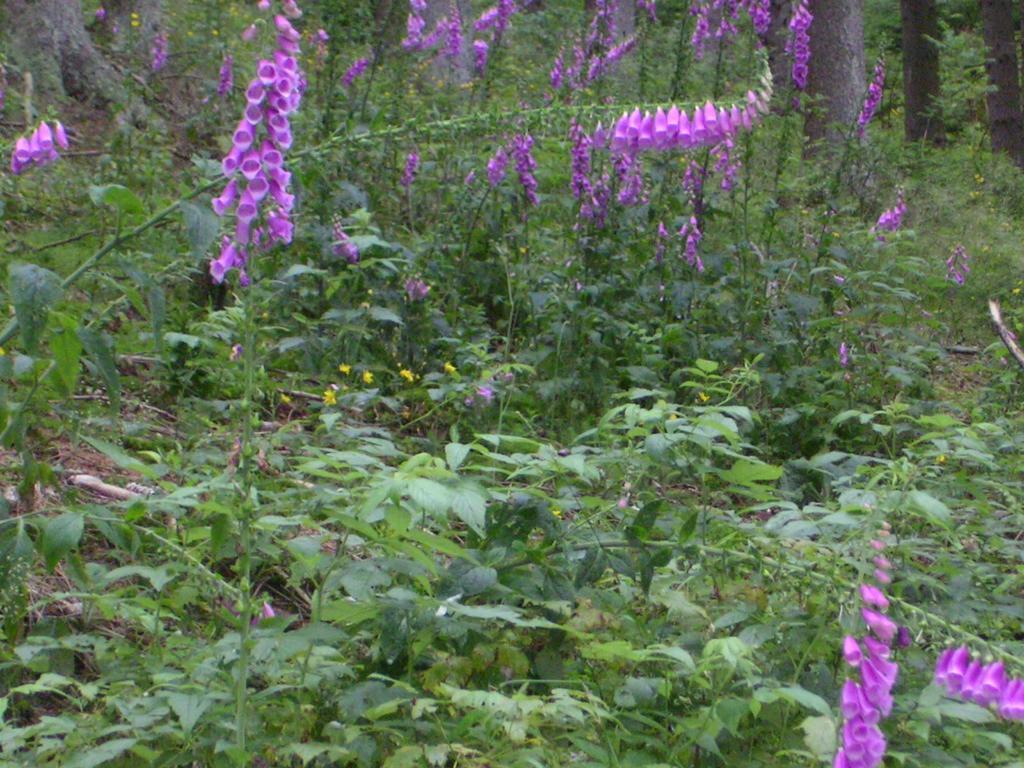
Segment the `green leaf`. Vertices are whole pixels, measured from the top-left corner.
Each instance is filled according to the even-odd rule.
[[[100,439],[87,436],[81,438],[94,448],[102,453],[121,468],[152,478],[158,477],[152,468],[139,460],[129,455],[116,446]]]
[[[212,703],[210,699],[194,693],[184,693],[176,692],[167,694],[166,698],[171,708],[174,712],[186,734],[190,733],[199,719]]]
[[[921,512],[932,522],[947,529],[952,519],[952,512],[944,503],[923,491],[915,490],[908,493],[908,500],[911,506]]]
[[[9,291],[25,350],[31,356],[37,351],[41,332],[45,325],[49,307],[59,299],[62,293],[60,277],[51,271],[33,264],[12,264],[9,268]]]
[[[97,205],[109,205],[124,213],[144,213],[143,204],[133,192],[124,186],[116,184],[99,186],[90,186],[89,195],[93,203]]]
[[[78,544],[84,529],[84,520],[82,516],[75,513],[68,512],[50,520],[43,532],[40,544],[41,553],[48,569],[52,570],[60,560]]]
[[[836,751],[836,725],[830,715],[821,715],[804,718],[800,726],[804,732],[804,742],[807,747],[819,760],[827,760],[832,758]]]
[[[740,459],[729,469],[721,473],[722,478],[729,482],[747,486],[756,485],[766,481],[773,481],[780,478],[783,471],[781,467],[745,459]]]
[[[820,696],[798,686],[788,686],[779,688],[774,691],[779,697],[801,705],[823,715],[831,715],[831,709],[828,703]]]
[[[486,500],[483,494],[472,485],[464,485],[457,488],[451,499],[451,509],[458,518],[475,532],[480,535],[484,535],[486,518]]]
[[[186,237],[189,243],[192,257],[198,260],[203,257],[215,240],[220,230],[220,220],[208,205],[201,206],[187,201],[180,204],[185,226]]]
[[[371,318],[380,322],[402,325],[404,324],[401,318],[393,311],[384,307],[376,306],[371,306],[368,311]]]
[[[63,394],[68,397],[73,395],[76,387],[80,369],[80,360],[82,349],[82,345],[76,333],[72,330],[66,328],[61,332],[54,335],[50,342],[50,347],[55,359],[55,372]]]
[[[112,409],[118,411],[120,404],[120,380],[113,349],[113,343],[109,335],[87,328],[79,328],[78,336],[89,358],[96,367],[106,386]]]
[[[138,740],[134,738],[122,738],[112,740],[74,756],[65,764],[66,768],[94,768],[117,758],[136,744]]]
[[[454,472],[461,466],[470,452],[471,446],[465,444],[455,443],[449,443],[445,448],[446,461],[450,470]]]

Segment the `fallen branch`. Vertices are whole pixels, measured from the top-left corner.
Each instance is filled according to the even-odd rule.
[[[988,303],[990,314],[998,334],[1010,353],[1022,368],[1024,368],[1024,351],[1020,346],[1015,335],[1005,324],[1002,317],[1000,305],[998,301],[994,299],[990,299]]]
[[[68,484],[88,490],[103,496],[120,501],[129,501],[142,497],[142,493],[106,483],[94,476],[86,474],[79,474],[68,477]]]

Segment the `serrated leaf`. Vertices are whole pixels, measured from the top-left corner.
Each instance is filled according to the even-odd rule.
[[[109,205],[123,213],[144,213],[144,208],[142,202],[132,191],[122,185],[114,184],[98,186],[90,186],[89,191],[89,197],[95,205]]]
[[[469,453],[471,448],[469,445],[457,443],[449,443],[445,448],[446,461],[450,470],[454,472],[462,465]]]
[[[948,527],[952,517],[952,512],[943,502],[924,491],[914,490],[907,495],[910,505],[925,515],[930,521],[943,527]]]
[[[83,516],[69,512],[61,515],[49,521],[44,530],[40,543],[40,550],[47,568],[52,570],[60,560],[78,544],[84,529],[84,521]]]
[[[210,706],[212,702],[209,698],[193,693],[174,692],[166,695],[167,702],[178,718],[183,729],[186,734],[190,733],[201,716]]]
[[[25,350],[30,355],[34,355],[38,348],[39,337],[45,324],[50,306],[62,296],[61,279],[51,271],[33,264],[12,264],[9,268],[9,291]]]

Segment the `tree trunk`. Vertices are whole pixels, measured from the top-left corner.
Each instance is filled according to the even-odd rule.
[[[7,0],[2,3],[5,25],[11,33],[7,37],[12,58],[25,72],[31,72],[37,93],[49,98],[59,99],[67,96],[97,104],[118,100],[124,95],[119,75],[95,48],[85,28],[82,8],[79,0]]]
[[[944,125],[936,103],[940,94],[939,51],[936,42],[939,36],[938,11],[936,0],[901,0],[903,69],[905,106],[905,136],[907,140],[915,141],[923,139],[939,145],[945,141]]]
[[[863,0],[821,0],[811,6],[814,17],[809,31],[811,51],[809,66],[808,93],[817,98],[815,106],[806,123],[806,133],[811,140],[826,139],[833,143],[843,141],[858,116],[866,90],[863,21]]]
[[[994,151],[1007,153],[1018,166],[1024,167],[1024,121],[1021,109],[1021,99],[1011,0],[982,0],[981,5],[984,38],[988,50],[986,68],[992,89],[987,95],[987,100],[992,146]]]

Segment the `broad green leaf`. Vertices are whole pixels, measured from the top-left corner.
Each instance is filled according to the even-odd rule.
[[[109,741],[91,749],[76,754],[65,764],[66,768],[94,768],[116,759],[136,744],[138,740],[134,738],[122,738]]]
[[[186,735],[191,732],[201,716],[212,704],[211,698],[194,693],[173,692],[166,695],[168,703],[178,719]]]
[[[723,471],[720,476],[727,481],[741,485],[756,485],[768,481],[773,481],[779,479],[783,471],[781,467],[745,459],[740,459],[734,463],[730,469]]]
[[[45,325],[49,309],[62,295],[61,280],[58,275],[49,270],[33,264],[12,264],[9,268],[9,291],[25,350],[30,355],[34,355],[37,350],[41,333]]]
[[[83,436],[83,440],[102,453],[121,468],[152,478],[157,477],[151,467],[129,455],[116,446],[98,438]]]
[[[908,493],[908,500],[911,506],[915,508],[935,524],[948,528],[952,518],[952,512],[944,503],[924,491],[915,490]]]
[[[78,544],[84,529],[84,520],[82,516],[75,513],[67,512],[49,521],[43,532],[40,543],[40,549],[47,567],[52,570],[60,560]]]
[[[62,332],[55,334],[50,341],[50,346],[55,362],[55,371],[61,390],[66,397],[74,395],[80,370],[80,360],[82,349],[82,344],[76,333],[66,328]]]
[[[458,518],[476,533],[483,535],[486,523],[486,500],[482,493],[473,486],[469,485],[462,485],[455,490],[451,500],[451,509]]]
[[[471,446],[469,445],[457,443],[451,443],[445,446],[445,451],[446,459],[449,469],[454,472],[461,466],[470,452]]]
[[[93,186],[89,187],[89,197],[95,205],[109,205],[123,213],[140,213],[144,212],[143,204],[133,192],[122,185],[116,184]]]
[[[803,688],[798,686],[788,686],[778,688],[774,691],[779,697],[801,705],[823,715],[831,715],[831,707],[822,697]]]
[[[804,732],[804,743],[813,754],[820,760],[826,760],[832,758],[836,751],[836,725],[830,714],[806,717],[801,723],[801,727]]]
[[[191,202],[185,201],[180,204],[185,226],[186,237],[189,243],[193,258],[199,260],[205,255],[219,233],[221,221],[208,205],[197,205]]]
[[[371,306],[368,311],[371,318],[378,321],[398,325],[404,324],[401,318],[393,311],[384,307],[376,306]]]
[[[78,336],[89,358],[95,366],[104,381],[113,411],[119,410],[120,404],[120,378],[116,363],[113,346],[113,342],[109,335],[89,328],[79,328]]]
[[[440,515],[446,513],[452,504],[452,493],[447,487],[433,480],[422,478],[414,478],[405,486],[405,490],[415,504],[433,515]]]

